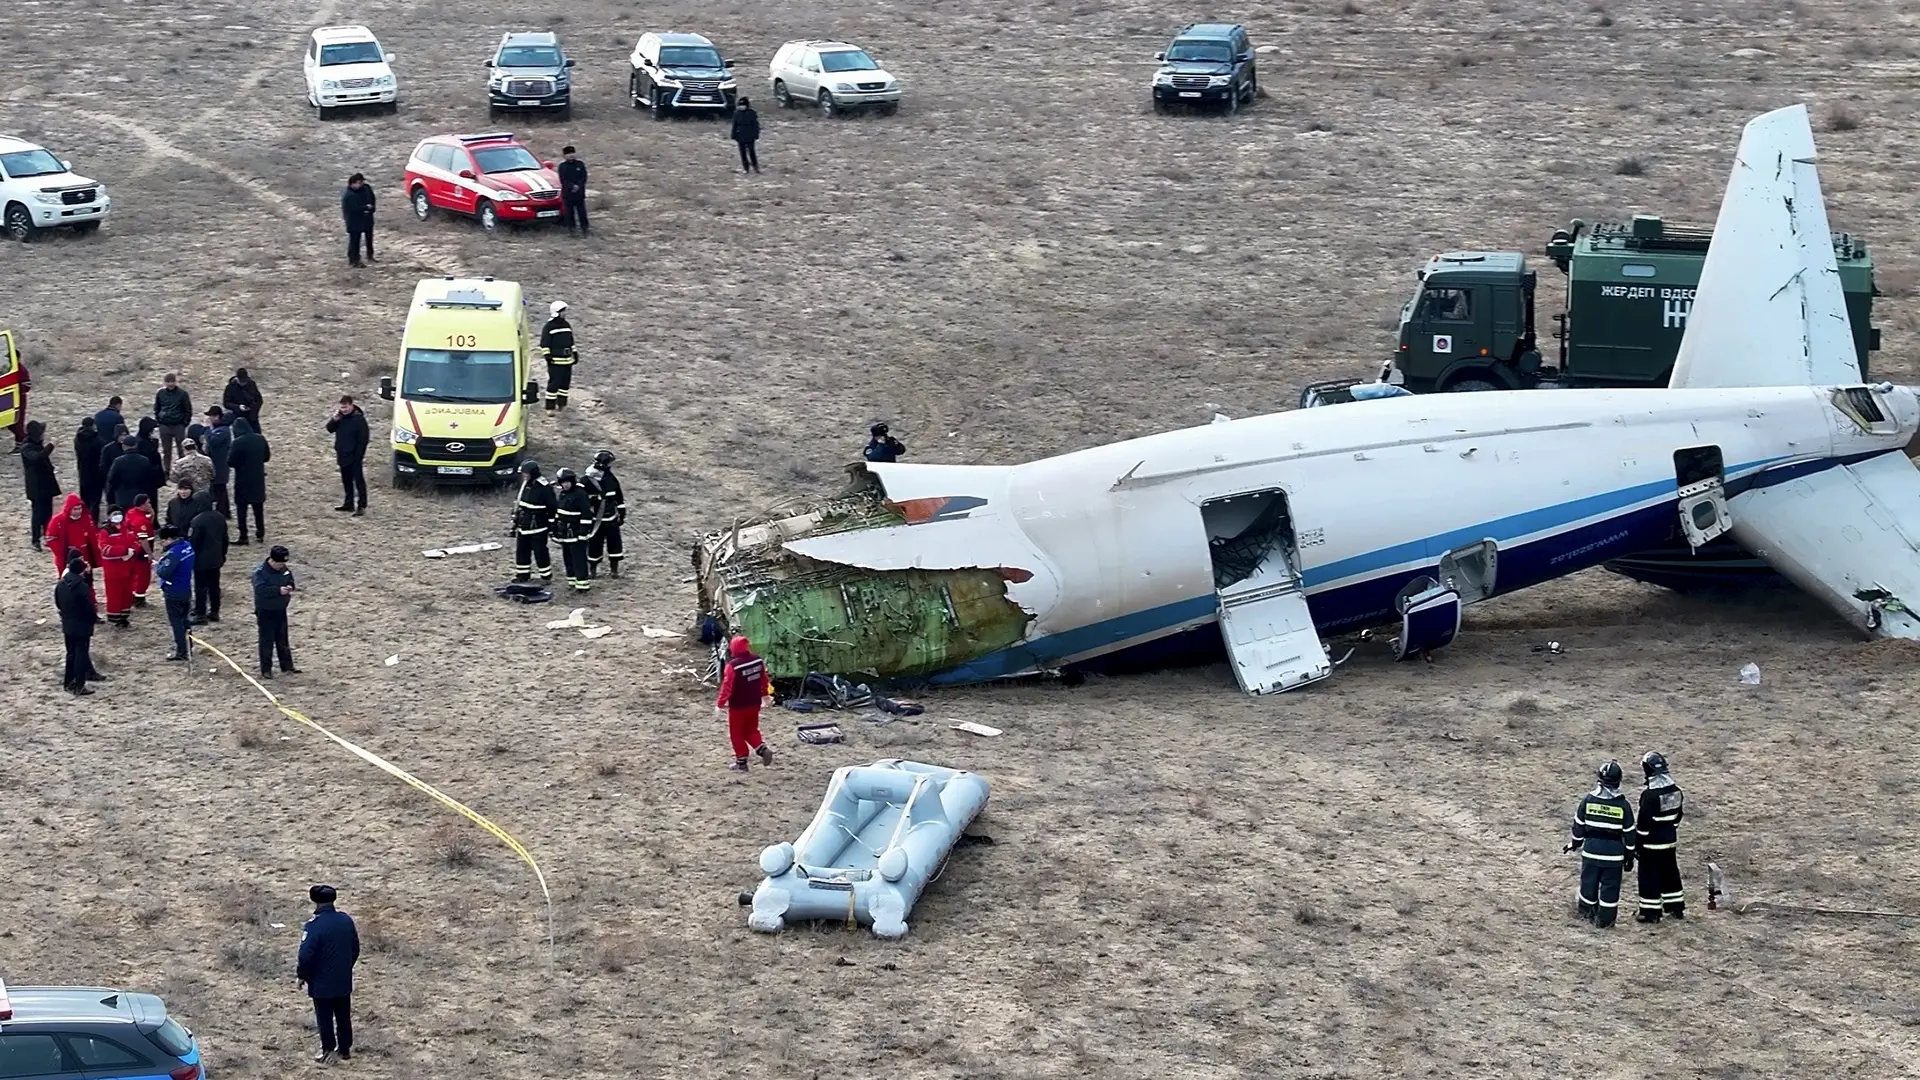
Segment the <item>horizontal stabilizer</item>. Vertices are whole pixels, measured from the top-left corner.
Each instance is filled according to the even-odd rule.
[[[1826,603],[1861,630],[1887,637],[1920,639],[1920,620],[1912,610],[1920,606],[1920,470],[1897,450],[1853,465],[1840,466],[1773,486],[1749,490],[1730,500],[1733,538],[1797,585]]]
[[[1805,105],[1795,105],[1762,115],[1746,125],[1716,224],[1669,385],[1675,388],[1854,384],[1860,374],[1815,162],[1815,147]]]

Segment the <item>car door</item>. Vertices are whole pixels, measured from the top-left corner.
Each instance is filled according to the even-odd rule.
[[[809,100],[817,98],[823,76],[818,50],[806,48],[800,52],[798,70],[790,90],[794,97]]]
[[[49,1033],[20,1032],[0,1035],[0,1077],[39,1080],[81,1080],[85,1075],[65,1053],[57,1036]]]
[[[463,214],[472,214],[476,206],[475,190],[478,168],[466,147],[444,146],[436,148],[442,152],[442,171],[446,179],[446,204],[448,208]],[[473,178],[463,177],[461,173],[471,173]]]
[[[74,1032],[62,1036],[72,1059],[79,1064],[88,1080],[165,1080],[169,1075],[170,1065],[161,1063],[151,1047],[136,1049],[132,1038],[122,1040],[91,1032]]]

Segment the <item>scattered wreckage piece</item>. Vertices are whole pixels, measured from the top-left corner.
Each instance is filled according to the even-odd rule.
[[[427,558],[434,559],[445,558],[452,555],[469,554],[498,550],[503,547],[502,543],[489,541],[449,547],[445,548],[423,550],[422,555]]]
[[[989,783],[977,774],[913,761],[888,759],[836,770],[817,814],[795,842],[771,845],[760,854],[760,866],[765,876],[751,897],[748,924],[754,931],[779,932],[790,921],[841,920],[870,927],[877,937],[898,939],[908,932],[906,917],[989,797]]]

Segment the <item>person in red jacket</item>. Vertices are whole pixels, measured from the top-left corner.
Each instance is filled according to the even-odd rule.
[[[106,617],[109,622],[122,629],[129,627],[134,595],[135,569],[144,553],[143,545],[126,525],[124,513],[115,508],[110,510],[108,524],[99,532],[97,544],[105,587]]]
[[[155,536],[152,506],[147,496],[143,494],[135,497],[134,504],[125,510],[124,530],[132,534],[138,542],[138,550],[133,567],[132,585],[134,606],[146,607],[146,596],[151,585],[152,573],[151,546]]]
[[[48,524],[45,531],[45,544],[52,550],[57,574],[64,573],[67,551],[79,551],[89,567],[98,565],[97,529],[79,493],[71,493],[66,496],[62,509]],[[98,591],[89,575],[89,584],[97,610],[99,600]]]
[[[731,771],[747,772],[750,751],[757,754],[766,765],[772,765],[774,754],[765,744],[759,729],[759,714],[767,692],[768,678],[764,661],[752,652],[747,637],[736,636],[731,639],[728,659],[724,666],[716,709],[726,711],[729,735],[735,760],[729,767]]]

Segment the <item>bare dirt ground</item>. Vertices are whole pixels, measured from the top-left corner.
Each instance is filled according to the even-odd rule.
[[[770,715],[779,766],[734,778],[690,649],[639,633],[689,616],[686,543],[697,531],[787,496],[827,490],[872,418],[889,418],[920,460],[1011,462],[1188,423],[1285,407],[1299,384],[1373,366],[1419,259],[1452,246],[1539,248],[1563,221],[1646,211],[1710,222],[1744,121],[1796,99],[1815,105],[1832,218],[1875,246],[1888,377],[1915,378],[1917,15],[1896,2],[1713,3],[1318,0],[1206,12],[1115,0],[778,5],[576,2],[551,21],[582,61],[574,122],[509,121],[545,152],[578,143],[606,197],[592,242],[403,217],[399,169],[420,136],[487,127],[479,62],[519,5],[23,1],[8,7],[0,129],[38,136],[112,187],[116,217],[97,238],[0,248],[0,323],[21,330],[35,362],[34,410],[62,439],[112,391],[138,406],[174,370],[203,405],[245,363],[267,393],[272,539],[291,546],[301,578],[287,701],[494,817],[536,852],[555,887],[559,941],[550,963],[529,873],[490,838],[284,718],[230,673],[168,668],[157,608],[96,650],[113,681],[84,703],[61,696],[49,568],[23,544],[24,502],[6,514],[0,978],[152,988],[203,1037],[216,1076],[282,1077],[304,1067],[313,1036],[291,969],[308,883],[334,881],[367,940],[357,1002],[364,1076],[1890,1077],[1919,1075],[1913,921],[1706,912],[1704,860],[1719,859],[1743,897],[1920,912],[1915,652],[1860,643],[1809,603],[1690,601],[1595,572],[1480,609],[1437,665],[1393,666],[1365,652],[1322,688],[1266,701],[1240,697],[1224,669],[938,693],[918,726],[847,723],[847,746],[804,748]],[[379,467],[370,517],[338,516],[324,413],[389,370],[412,281],[441,272],[491,272],[572,304],[585,353],[574,416],[537,422],[536,446],[550,468],[611,446],[636,504],[631,579],[599,585],[590,604],[618,633],[590,643],[490,596],[503,554],[426,562],[421,548],[499,535],[504,497],[391,492]],[[734,903],[761,846],[801,829],[836,765],[904,755],[980,770],[995,784],[981,846],[958,852],[898,945],[835,929],[753,937]],[[624,104],[625,54],[641,31],[704,30],[758,90],[772,50],[791,36],[853,36],[911,83],[896,119],[850,122],[764,110],[763,177],[740,178],[717,124],[651,122]],[[1599,933],[1574,922],[1562,819],[1598,759],[1664,749],[1691,797],[1682,853],[1696,919]],[[1216,14],[1251,24],[1268,98],[1234,120],[1154,117],[1147,108],[1148,58],[1183,20]],[[312,25],[365,19],[400,57],[402,113],[316,123],[301,103],[299,49]],[[341,178],[362,170],[383,198],[380,266],[347,270],[335,208]],[[244,576],[259,548],[233,552],[228,619],[207,636],[250,655]],[[989,742],[945,730],[957,718],[1007,729]],[[1735,685],[1750,660],[1767,685]]]

